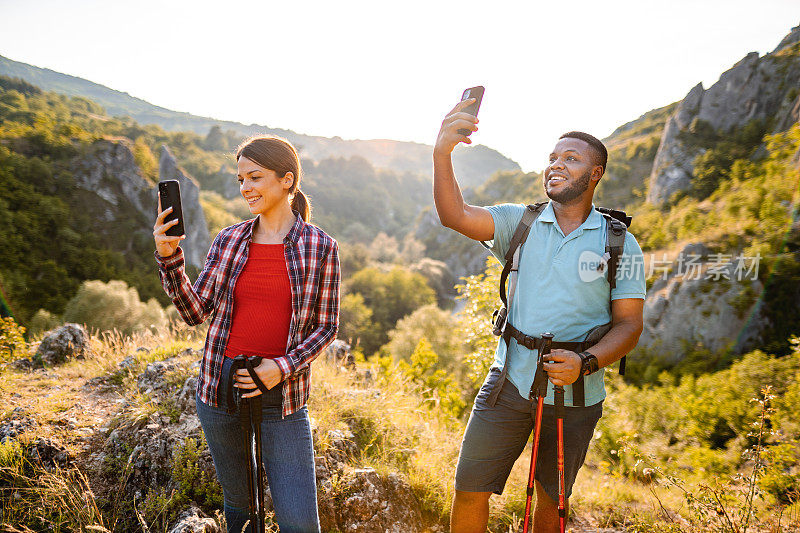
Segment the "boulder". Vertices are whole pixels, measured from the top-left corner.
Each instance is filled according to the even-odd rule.
[[[345,532],[372,533],[414,533],[423,531],[423,526],[419,503],[408,485],[397,475],[393,473],[382,477],[372,468],[355,468],[346,477],[344,493],[346,495],[337,513],[340,518],[339,529]]]
[[[83,326],[73,323],[67,323],[46,335],[41,342],[34,357],[37,360],[49,365],[53,365],[60,364],[72,359],[83,358],[90,353],[89,336]]]
[[[218,523],[214,519],[210,518],[195,505],[191,505],[190,508],[185,511],[179,516],[177,521],[168,532],[170,533],[222,533]]]
[[[337,370],[342,369],[355,369],[355,360],[351,350],[351,345],[341,339],[336,339],[325,348],[325,360],[334,366]]]
[[[31,462],[47,469],[57,468],[63,468],[69,465],[73,460],[72,456],[67,449],[51,439],[39,437],[27,447],[27,457]]]

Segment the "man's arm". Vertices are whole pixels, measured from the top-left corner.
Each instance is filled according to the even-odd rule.
[[[433,196],[439,219],[443,225],[475,240],[491,240],[494,235],[494,223],[490,212],[482,207],[469,205],[464,200],[455,177],[451,156],[453,150],[459,142],[471,145],[471,140],[468,136],[458,133],[458,129],[466,129],[477,132],[477,118],[461,110],[475,101],[469,98],[455,106],[443,121],[434,149],[433,157],[434,171]]]
[[[605,367],[620,359],[635,347],[643,329],[643,310],[644,300],[637,298],[623,298],[611,301],[612,311],[612,329],[596,344],[587,350],[596,356],[600,368]],[[554,385],[569,385],[576,381],[580,375],[581,360],[578,354],[568,350],[558,349],[552,351],[550,356],[545,358],[546,362],[544,367]]]

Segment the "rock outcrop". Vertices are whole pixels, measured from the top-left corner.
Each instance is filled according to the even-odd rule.
[[[216,521],[206,515],[219,510],[221,506],[208,500],[209,493],[221,498],[211,455],[204,443],[195,405],[196,361],[190,368],[192,375],[176,386],[175,377],[184,375],[186,368],[174,358],[149,363],[142,369],[132,356],[120,362],[119,369],[134,376],[139,390],[147,394],[157,409],[146,417],[138,417],[136,406],[124,404],[113,429],[105,435],[102,446],[89,456],[88,464],[93,471],[108,478],[108,487],[119,487],[117,480],[123,472],[126,480],[123,497],[130,501],[143,502],[151,494],[181,492],[184,500],[191,502],[168,531],[173,532],[218,532]],[[316,459],[316,470],[322,531],[377,533],[413,533],[432,530],[425,527],[420,504],[407,482],[396,473],[380,474],[373,469],[358,465],[359,450],[351,430],[330,430],[321,438],[312,422]],[[44,459],[69,460],[68,456],[57,455],[58,448],[43,442]],[[273,511],[271,493],[266,486],[265,510]],[[7,434],[19,430],[8,427]]]
[[[174,157],[166,145],[161,147],[159,165],[159,172],[160,180],[177,180],[180,185],[181,199],[186,237],[181,243],[187,263],[200,267],[204,265],[210,245],[209,230],[203,210],[200,203],[200,189],[197,183],[179,167]]]
[[[749,258],[743,264],[732,257],[715,257],[705,246],[694,244],[686,247],[672,265],[667,275],[657,280],[647,293],[644,310],[644,329],[636,349],[652,350],[670,363],[679,362],[690,350],[701,348],[717,353],[729,349],[738,354],[753,348],[766,324],[757,300],[763,289],[762,283],[754,278],[755,261]]]
[[[221,533],[221,529],[215,520],[206,516],[197,506],[193,505],[179,516],[178,520],[175,525],[171,528],[169,533]]]
[[[800,83],[800,51],[797,44],[800,40],[800,25],[789,34],[773,52],[760,58],[756,52],[750,53],[723,74],[717,82],[705,91],[700,83],[688,93],[666,125],[650,177],[648,199],[653,204],[664,205],[675,192],[687,190],[691,185],[694,158],[704,150],[686,141],[693,135],[689,128],[694,124],[703,123],[715,131],[725,133],[745,125],[754,120],[772,124],[772,131],[783,131],[795,123],[800,115],[800,99],[797,94]]]
[[[140,213],[152,216],[154,203],[156,199],[155,190],[152,185],[143,175],[135,161],[130,142],[126,139],[100,139],[92,145],[88,154],[74,160],[72,170],[76,186],[95,193],[107,203],[103,212],[97,214],[100,222],[110,222],[116,220],[120,215],[120,208],[129,205]]]

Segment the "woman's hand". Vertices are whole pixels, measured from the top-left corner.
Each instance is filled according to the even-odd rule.
[[[277,364],[271,359],[263,358],[260,364],[254,368],[257,375],[263,384],[269,389],[271,389],[281,382],[282,374]],[[250,376],[247,369],[238,369],[235,375],[235,386],[241,389],[256,389],[253,391],[242,395],[243,399],[262,394]]]
[[[153,233],[158,254],[160,257],[165,258],[172,256],[178,248],[181,240],[185,239],[185,235],[179,236],[170,236],[165,233],[168,229],[179,223],[178,218],[164,224],[164,218],[167,214],[171,213],[173,209],[171,206],[162,212],[161,208],[160,197],[158,203],[158,215],[154,227]]]

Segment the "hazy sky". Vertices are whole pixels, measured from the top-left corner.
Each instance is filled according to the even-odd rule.
[[[303,133],[350,138],[389,138],[433,144],[443,116],[456,103],[465,87],[481,84],[487,88],[474,141],[492,147],[520,163],[525,170],[541,170],[558,134],[577,128],[602,137],[648,110],[679,100],[699,81],[707,87],[748,52],[769,53],[800,19],[800,0],[718,0],[522,2],[353,1],[285,2],[72,1],[0,0],[0,56],[92,80],[167,108],[218,118],[291,129]]]

